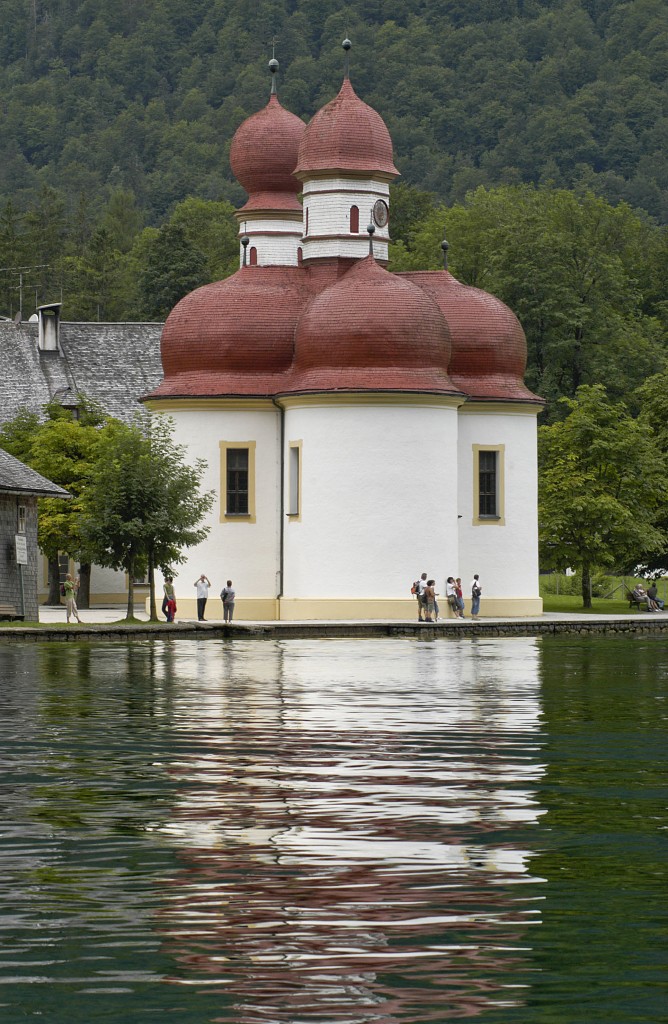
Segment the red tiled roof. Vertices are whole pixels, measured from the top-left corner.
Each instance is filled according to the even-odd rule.
[[[228,279],[196,289],[179,302],[166,321],[161,338],[161,351],[164,373],[163,381],[148,397],[275,394],[292,363],[294,331],[302,309],[309,296],[308,276],[301,267],[244,267]]]
[[[296,196],[302,186],[293,174],[296,165],[300,142],[306,126],[297,116],[282,107],[276,95],[272,94],[267,105],[240,125],[233,138],[230,151],[230,163],[234,174],[249,195],[249,201],[243,209],[301,209]]]
[[[296,327],[294,368],[287,392],[349,390],[389,390],[457,393],[447,371],[450,354],[450,338],[447,325],[436,303],[420,289],[383,269],[370,255],[356,264],[336,282],[315,295],[305,309]]]
[[[405,272],[398,275],[420,287],[436,300],[449,326],[452,339],[452,352],[449,369],[452,382],[470,397],[479,400],[496,399],[537,403],[543,401],[529,391],[523,381],[527,356],[526,339],[521,326],[515,315],[501,300],[482,290],[464,285],[445,270],[433,272]]]
[[[295,174],[303,179],[313,172],[340,171],[376,173],[394,177],[399,173],[394,165],[392,143],[388,130],[381,116],[356,95],[349,80],[345,79],[338,95],[329,103],[315,114],[305,131],[301,141]]]

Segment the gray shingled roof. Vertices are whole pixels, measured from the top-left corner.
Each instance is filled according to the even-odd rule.
[[[50,497],[71,498],[70,494],[61,487],[53,483],[5,451],[0,448],[0,493],[21,494],[42,497]]]
[[[0,322],[0,423],[10,421],[23,408],[40,414],[43,405],[55,398],[62,401],[63,396],[83,394],[100,405],[106,413],[128,422],[140,407],[138,398],[156,388],[163,376],[160,355],[161,323],[72,323],[60,321],[60,352],[38,352],[38,324],[27,322],[16,325],[12,322]]]

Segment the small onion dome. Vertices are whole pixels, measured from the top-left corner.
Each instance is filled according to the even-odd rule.
[[[419,391],[448,394],[458,393],[448,377],[447,369],[450,356],[450,339],[447,325],[437,304],[416,286],[387,272],[371,256],[359,261],[336,282],[315,295],[304,310],[296,329],[294,371],[287,391],[292,393],[346,391]]]
[[[292,364],[294,329],[309,295],[302,268],[294,267],[245,267],[225,280],[198,288],[182,299],[171,312],[164,326],[161,339],[161,353],[164,376],[162,383],[148,398],[250,395],[263,396],[275,394]]]
[[[276,95],[272,94],[266,106],[241,124],[233,137],[230,153],[230,162],[234,175],[250,196],[243,211],[260,210],[302,210],[296,195],[302,187],[293,174],[297,160],[300,142],[306,126],[297,116],[282,107]]]
[[[447,270],[432,272],[408,272],[397,275],[417,285],[436,300],[448,324],[452,340],[452,352],[449,371],[453,383],[471,398],[479,400],[497,400],[542,403],[541,399],[531,393],[524,383],[527,357],[526,338],[517,317],[502,301],[485,291],[461,284]]]
[[[392,144],[388,130],[381,116],[357,96],[349,81],[346,77],[338,95],[328,104],[316,113],[306,128],[299,149],[299,156],[295,173],[301,179],[308,178],[311,174],[331,171],[365,173],[391,178],[399,174],[394,164]]]

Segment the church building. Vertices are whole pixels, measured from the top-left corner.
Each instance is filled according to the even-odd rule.
[[[174,418],[176,441],[209,464],[203,486],[217,495],[207,540],[189,551],[175,581],[179,617],[195,616],[194,580],[204,572],[213,584],[207,618],[222,618],[217,593],[230,578],[237,593],[235,618],[259,620],[417,619],[411,584],[423,571],[435,580],[445,616],[445,578],[461,576],[466,588],[475,572],[483,585],[481,615],[527,616],[543,610],[538,588],[536,417],[543,403],[525,387],[526,339],[516,316],[496,297],[458,282],[447,270],[393,274],[387,268],[391,223],[389,184],[397,175],[389,131],[379,114],[355,95],[347,70],[339,94],[306,124],[281,106],[276,90],[277,61],[271,61],[272,87],[268,104],[240,126],[231,144],[231,168],[249,197],[238,213],[241,268],[229,278],[194,290],[177,304],[165,323],[161,340],[163,380],[145,399],[151,410]]]

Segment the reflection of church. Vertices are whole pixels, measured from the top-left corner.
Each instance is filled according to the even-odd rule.
[[[527,615],[539,612],[536,497],[536,415],[542,404],[523,384],[527,344],[515,315],[495,297],[457,282],[448,271],[393,274],[386,271],[390,227],[389,182],[396,176],[391,139],[381,116],[358,98],[346,73],[340,93],[306,125],[279,104],[274,83],[268,104],[240,126],[231,144],[231,166],[250,197],[239,213],[243,265],[231,278],[194,290],[174,308],[162,332],[163,381],[148,397],[149,407],[174,417],[177,441],[209,464],[204,486],[218,495],[208,540],[191,551],[176,586],[180,613],[189,614],[193,580],[204,570],[218,590],[229,577],[236,583],[238,617],[258,619],[409,618],[416,614],[409,583],[423,570],[433,575],[442,594],[447,575],[481,575],[484,586],[481,614]]]
[[[538,880],[531,872],[535,826],[544,812],[539,802],[543,773],[538,747],[542,717],[538,642],[503,640],[479,646],[455,645],[446,657],[442,646],[394,640],[366,643],[329,641],[254,644],[252,652],[230,644],[213,659],[203,645],[166,649],[157,657],[157,672],[179,683],[170,694],[169,713],[178,742],[172,762],[164,761],[175,787],[173,806],[159,826],[160,840],[178,853],[177,867],[161,886],[162,905],[155,918],[164,956],[174,962],[167,979],[191,992],[217,994],[226,1002],[216,1020],[280,1024],[321,1020],[333,1024],[391,1024],[462,1019],[521,1003],[532,942],[528,929],[540,922]],[[375,672],[383,674],[380,687],[368,684]]]

